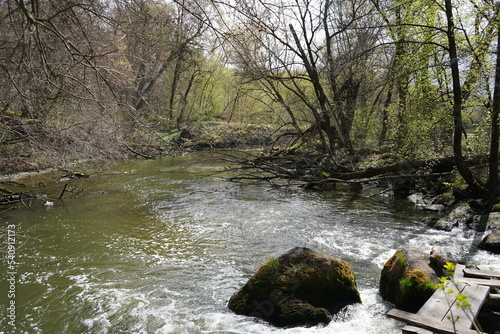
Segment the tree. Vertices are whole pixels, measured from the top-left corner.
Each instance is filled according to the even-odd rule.
[[[308,132],[312,134],[318,134],[326,151],[331,155],[338,147],[352,151],[351,131],[360,89],[369,60],[370,50],[376,41],[376,35],[369,19],[371,8],[368,1],[361,0],[345,1],[332,1],[328,0],[315,2],[297,0],[270,3],[262,1],[240,1],[236,7],[229,2],[216,4],[224,7],[232,22],[225,25],[225,31],[220,35],[233,47],[230,52],[233,61],[240,71],[253,80],[263,82],[262,86],[289,114],[291,123],[297,128],[299,124],[295,113],[290,106],[283,98],[280,88],[285,88],[294,94],[308,110],[313,123]]]
[[[123,34],[124,51],[131,66],[135,77],[133,84],[133,99],[132,104],[138,112],[148,104],[148,98],[158,81],[166,74],[167,68],[173,73],[170,85],[170,99],[165,103],[169,109],[168,116],[173,119],[172,110],[174,106],[174,99],[177,92],[180,75],[185,62],[189,61],[197,46],[197,39],[201,37],[205,29],[204,23],[194,17],[187,11],[185,6],[156,2],[152,0],[142,0],[130,2],[119,2],[115,8],[119,33]],[[156,103],[150,110],[157,110],[161,107]]]
[[[118,107],[118,102],[114,93],[114,88],[119,75],[110,58],[116,49],[110,30],[111,21],[106,15],[108,4],[98,1],[74,0],[61,2],[48,0],[20,1],[7,0],[0,2],[0,12],[3,29],[0,33],[0,70],[2,83],[0,109],[4,111],[2,117],[13,117],[12,122],[1,131],[7,140],[6,145],[10,145],[14,156],[24,147],[16,144],[21,139],[24,145],[33,149],[27,153],[44,151],[46,158],[50,156],[49,152],[59,151],[61,155],[72,154],[70,146],[77,137],[81,138],[83,143],[79,151],[107,152],[106,142],[96,139],[103,137],[92,134],[107,132],[109,137],[116,134],[113,118],[103,119],[103,113],[108,115]]]
[[[488,86],[488,50],[495,36],[496,22],[491,3],[485,1],[480,4],[473,1],[465,5],[454,7],[451,0],[446,0],[442,3],[435,0],[430,1],[426,0],[410,2],[398,1],[388,2],[390,8],[394,8],[395,13],[392,18],[388,13],[387,8],[383,8],[381,1],[373,0],[374,5],[386,23],[390,38],[390,43],[394,45],[395,53],[390,71],[396,71],[391,77],[398,77],[395,85],[399,87],[399,107],[400,123],[406,113],[405,101],[410,93],[421,91],[419,99],[428,100],[430,91],[439,88],[444,104],[451,103],[453,124],[452,137],[452,147],[458,170],[470,189],[472,196],[484,196],[495,197],[494,193],[498,186],[487,187],[467,165],[463,139],[466,132],[463,117],[464,109],[476,105],[480,98],[487,95],[478,89],[483,81]],[[493,169],[498,160],[494,139],[499,135],[494,133],[496,120],[492,119],[492,140],[490,150],[490,175],[497,175]],[[433,67],[434,74],[428,70],[432,58],[438,60]],[[411,59],[419,59],[418,62],[410,62],[405,55],[411,50]],[[403,75],[397,76],[400,70],[393,65],[403,64]],[[486,97],[485,107],[491,108],[490,97]],[[420,114],[425,118],[433,119],[432,113]],[[492,177],[488,183],[493,185],[497,177]],[[444,49],[446,58],[438,56]],[[411,9],[411,14],[407,15],[406,5]],[[424,16],[413,14],[421,11],[425,12]],[[463,14],[466,8],[469,10],[467,16]],[[390,90],[387,101],[393,96]],[[492,110],[493,119],[497,114]],[[419,17],[417,22],[413,17]],[[388,86],[392,89],[392,84]]]
[[[491,130],[490,153],[489,162],[488,181],[487,183],[489,192],[493,198],[498,199],[500,194],[500,189],[498,173],[499,173],[499,146],[500,126],[499,122],[500,108],[500,17],[499,19],[500,11],[500,2],[495,2],[496,10],[496,14],[494,17],[496,18],[497,34],[497,49],[496,54],[495,77],[495,84],[492,104],[491,113]]]

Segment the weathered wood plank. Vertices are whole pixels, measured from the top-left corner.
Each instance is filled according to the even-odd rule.
[[[464,277],[464,269],[466,269],[465,265],[461,264],[456,264],[455,270],[454,273],[454,279],[459,279]]]
[[[432,331],[414,326],[409,325],[405,325],[402,330],[402,333],[405,334],[434,334],[433,331]]]
[[[491,271],[487,270],[479,270],[466,268],[464,265],[457,264],[456,266],[454,279],[458,282],[466,282],[464,283],[483,285],[493,287],[500,287],[500,279],[487,279],[490,277],[500,277],[500,272]]]
[[[466,285],[467,284],[461,283],[454,284],[449,280],[449,286],[447,290],[450,288],[455,292],[446,294],[444,293],[443,289],[437,289],[434,293],[420,309],[417,313],[418,315],[438,320],[441,321],[446,320],[450,321],[446,317],[450,309],[454,304],[456,295],[462,292]],[[463,278],[463,270],[466,266],[458,264],[457,263],[454,274],[454,278],[455,282]],[[467,325],[466,328],[470,328]]]
[[[405,322],[411,325],[413,325],[441,334],[478,334],[478,332],[472,329],[458,328],[454,329],[451,323],[442,322],[424,317],[416,314],[404,311],[394,308],[387,313],[387,316],[394,319]],[[479,332],[485,334],[487,333]]]
[[[488,299],[489,299],[497,303],[500,303],[500,294],[496,294],[490,293],[488,297]]]
[[[495,278],[500,278],[500,272],[498,272],[487,270],[480,270],[467,268],[463,268],[464,276],[469,277],[479,278],[483,277],[490,278],[490,277]]]
[[[488,295],[489,287],[485,286],[473,285],[464,282],[464,272],[465,266],[458,264],[454,274],[454,281],[460,283],[454,284],[450,282],[448,289],[452,289],[453,293],[448,292],[447,294],[441,289],[436,290],[434,293],[416,314],[417,315],[429,320],[440,322],[453,326],[451,319],[454,319],[456,327],[459,327],[468,329],[472,327],[472,323]],[[465,310],[456,306],[456,294],[461,293],[468,297],[468,300],[471,305],[470,309]],[[433,332],[427,329],[419,328],[415,326],[407,325],[403,328],[403,333],[414,334],[432,334]],[[467,317],[466,311],[469,315]]]
[[[488,296],[489,291],[489,287],[485,285],[477,285],[472,279],[464,277],[466,269],[464,265],[457,264],[454,275],[454,283],[450,283],[445,293],[442,289],[438,289],[434,293],[416,314],[406,312],[407,319],[398,319],[408,324],[402,329],[403,333],[412,334],[448,333],[446,331],[451,329],[451,333],[460,333],[470,331],[470,333],[478,333],[474,330],[470,330],[474,319]],[[471,307],[465,310],[456,306],[456,295],[460,293],[466,295]],[[401,312],[405,312],[401,310],[391,311],[388,316],[394,318],[394,313]],[[412,319],[412,315],[423,321],[411,323]],[[452,322],[452,318],[455,323],[455,330]],[[477,279],[481,281],[492,281],[490,280],[483,280]],[[454,292],[449,292],[450,288]]]
[[[453,318],[456,324],[456,325],[466,328],[470,328],[472,323],[488,295],[489,291],[489,287],[476,285],[464,285],[456,287],[451,285],[448,289],[452,289],[454,291],[445,293],[442,289],[435,290],[435,292],[416,314],[427,318],[445,322],[451,322]],[[468,297],[467,299],[471,305],[471,307],[465,310],[456,306],[456,296],[460,293]]]
[[[500,294],[494,294],[490,293],[483,306],[489,308],[500,309]]]
[[[477,284],[475,285],[480,285],[492,287],[500,287],[500,279],[486,279],[474,278],[464,277],[459,279],[459,282],[464,283],[466,283],[472,285]]]
[[[465,309],[463,308],[457,307],[456,302],[454,303],[452,308],[446,314],[442,321],[451,321],[451,316],[455,321],[456,327],[471,328],[472,324],[483,304],[489,293],[489,287],[485,286],[473,285],[468,285],[463,289],[461,293],[467,297],[467,299],[471,305],[470,307]],[[451,298],[455,299],[456,295],[455,293]]]
[[[421,316],[439,321],[443,320],[448,312],[448,311],[454,300],[454,296],[444,294],[443,289],[437,289],[431,297],[427,301],[419,310],[417,314]]]

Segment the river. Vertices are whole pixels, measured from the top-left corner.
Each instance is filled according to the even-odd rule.
[[[245,185],[230,182],[212,173],[223,167],[208,159],[208,153],[196,153],[180,157],[166,157],[155,160],[122,162],[83,181],[84,192],[75,198],[54,202],[54,207],[45,207],[39,202],[29,207],[0,214],[4,252],[7,246],[7,228],[13,228],[21,245],[15,252],[15,291],[8,290],[11,277],[6,254],[2,257],[0,301],[0,333],[312,333],[400,333],[401,324],[384,316],[390,306],[382,301],[377,292],[381,268],[397,249],[408,246],[428,252],[435,245],[440,245],[448,256],[481,264],[488,268],[500,268],[500,259],[485,252],[475,252],[481,236],[459,229],[448,232],[430,230],[420,221],[427,214],[415,209],[405,201],[379,196],[368,197],[338,192],[314,192],[292,187],[277,188],[267,184]],[[278,329],[258,320],[234,314],[227,309],[227,300],[255,271],[268,256],[278,256],[296,246],[307,247],[346,260],[355,270],[363,304],[351,306],[346,313],[326,326],[308,328]],[[15,303],[15,332],[6,316],[11,302]]]

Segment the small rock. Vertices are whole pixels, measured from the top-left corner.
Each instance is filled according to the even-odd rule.
[[[500,229],[500,212],[492,212],[488,214],[487,229],[492,230],[496,230]]]
[[[441,204],[432,204],[424,206],[424,210],[428,211],[437,212],[441,212],[445,210],[445,205]]]
[[[455,227],[459,226],[458,221],[445,218],[441,218],[439,219],[429,220],[427,223],[428,226],[433,228],[433,229],[445,231],[450,231]]]
[[[419,207],[428,205],[427,204],[427,202],[424,197],[424,194],[420,193],[415,193],[407,197],[409,202]]]
[[[455,202],[455,198],[451,195],[437,195],[432,201],[433,204],[442,204],[446,206],[450,206],[451,205]]]
[[[453,208],[449,215],[450,218],[455,219],[464,219],[464,220],[469,217],[472,213],[471,206],[467,203],[460,203]]]

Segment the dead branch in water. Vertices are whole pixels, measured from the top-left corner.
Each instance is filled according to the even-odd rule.
[[[295,181],[309,185],[319,185],[331,183],[357,184],[385,180],[397,179],[428,178],[449,175],[456,166],[454,157],[448,157],[437,159],[410,161],[390,164],[378,167],[370,167],[365,169],[353,170],[324,162],[324,156],[317,153],[300,153],[292,152],[287,154],[283,152],[268,155],[242,152],[238,154],[221,154],[221,160],[231,164],[226,170],[236,174],[228,179],[232,181],[267,181],[278,180]],[[484,157],[477,156],[467,162],[471,166],[476,166],[484,163]]]

